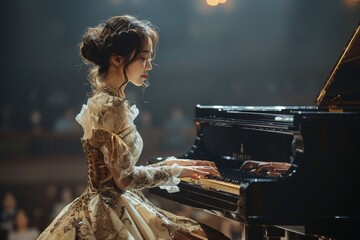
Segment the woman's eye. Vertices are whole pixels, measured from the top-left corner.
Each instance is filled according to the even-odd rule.
[[[144,61],[151,61],[154,59],[152,57],[148,56],[141,56],[140,54],[140,59],[142,59]]]

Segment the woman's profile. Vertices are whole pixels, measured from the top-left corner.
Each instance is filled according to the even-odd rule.
[[[158,41],[158,33],[155,27],[149,22],[127,15],[113,17],[95,27],[88,28],[85,32],[79,46],[80,54],[85,63],[90,66],[88,77],[92,87],[92,94],[82,108],[76,119],[83,128],[84,134],[81,140],[87,161],[88,169],[88,185],[85,191],[72,202],[65,207],[42,233],[38,239],[176,239],[227,239],[223,234],[215,230],[188,218],[177,216],[156,207],[142,194],[141,189],[161,186],[171,188],[179,183],[181,177],[199,178],[209,174],[220,176],[213,162],[194,160],[170,158],[157,164],[142,166],[136,165],[142,150],[143,142],[133,122],[139,111],[134,105],[130,106],[125,99],[125,88],[128,82],[140,87],[147,84],[148,75],[152,67],[152,61]]]

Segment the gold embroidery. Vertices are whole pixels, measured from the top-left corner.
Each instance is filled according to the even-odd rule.
[[[93,147],[90,140],[88,140],[83,142],[83,147],[88,159],[88,179],[89,187],[92,192],[96,192],[100,194],[100,198],[108,205],[112,208],[115,208],[118,200],[119,194],[123,193],[123,191],[117,187],[113,179],[110,171],[105,164],[103,155],[98,148]]]
[[[119,232],[121,231],[117,231],[114,227],[114,224],[112,223],[110,215],[109,210],[106,205],[101,201],[99,201],[97,205],[97,212],[95,215],[95,219],[94,226],[95,231],[94,234],[96,239],[102,239],[106,240],[119,239]]]

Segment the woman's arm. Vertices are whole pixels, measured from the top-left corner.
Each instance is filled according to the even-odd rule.
[[[108,136],[103,142],[100,148],[104,156],[105,163],[110,170],[115,181],[119,188],[123,189],[144,188],[149,188],[159,186],[169,186],[176,185],[180,182],[179,177],[197,177],[209,174],[218,174],[213,167],[201,165],[196,165],[194,162],[182,160],[172,160],[161,166],[135,166],[136,162],[142,148],[140,138],[133,123],[131,112],[126,103],[118,98],[113,98],[112,101],[107,101],[102,105],[96,102],[96,106],[102,106],[99,111],[94,111],[94,119],[97,119],[97,124],[95,124],[95,131],[104,131],[108,132]],[[91,103],[89,107],[91,111]]]

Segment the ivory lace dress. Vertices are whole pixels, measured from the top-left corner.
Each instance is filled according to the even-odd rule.
[[[65,207],[47,228],[42,233],[38,239],[84,239],[88,240],[97,239],[155,239],[196,239],[195,232],[202,232],[201,226],[196,222],[188,218],[177,216],[156,207],[147,200],[140,190],[146,188],[161,186],[176,186],[179,182],[178,176],[181,172],[181,167],[175,164],[169,167],[161,164],[145,166],[136,166],[143,146],[143,142],[133,122],[138,112],[135,106],[131,107],[111,89],[105,87],[98,89],[82,108],[76,119],[83,126],[84,134],[81,141],[86,155],[88,167],[88,185],[85,191],[71,203]],[[120,189],[121,183],[127,183],[126,188]]]

